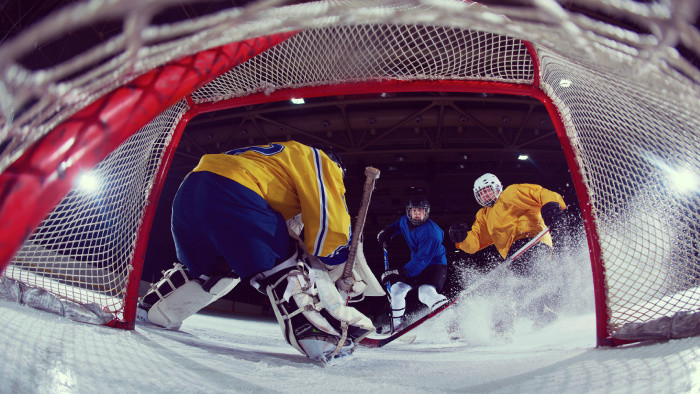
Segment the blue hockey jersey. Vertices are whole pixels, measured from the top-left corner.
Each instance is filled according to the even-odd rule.
[[[419,275],[428,265],[435,264],[446,265],[446,250],[442,243],[444,236],[443,230],[429,218],[426,222],[419,226],[411,228],[408,217],[404,215],[399,220],[388,226],[388,230],[394,234],[401,232],[406,240],[411,252],[411,260],[403,266],[407,271],[407,277],[413,277]]]

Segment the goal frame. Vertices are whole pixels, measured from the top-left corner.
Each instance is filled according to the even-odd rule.
[[[255,2],[248,6],[201,10],[185,17],[172,12],[172,0],[148,2],[87,0],[92,7],[67,7],[0,47],[0,264],[2,297],[31,299],[34,289],[54,296],[61,312],[72,306],[90,322],[132,329],[148,238],[169,167],[189,122],[203,114],[300,97],[403,92],[449,92],[523,96],[542,103],[559,139],[579,204],[592,271],[598,345],[615,345],[651,339],[681,338],[700,334],[694,328],[700,320],[700,250],[697,243],[700,162],[696,154],[700,73],[691,56],[700,36],[695,22],[700,6],[677,0],[651,6],[571,0],[572,8],[552,4],[488,5],[458,0],[371,2],[308,2],[284,6],[279,2]],[[31,70],[31,43],[46,42],[106,19],[124,24],[73,57]],[[85,191],[73,184],[83,173],[104,179],[97,190]],[[564,259],[578,284],[591,285],[579,279],[581,264]],[[243,130],[225,141],[257,142]],[[398,129],[400,124],[370,139],[363,150]],[[452,129],[438,134],[464,145],[464,136],[450,137]],[[275,138],[291,139],[282,129],[274,128]],[[200,139],[221,145],[212,133]],[[690,188],[677,182],[683,176],[690,180]],[[303,133],[332,143],[320,134]]]
[[[0,177],[0,189],[22,194],[17,199],[34,201],[49,194],[52,198],[25,215],[16,215],[17,204],[13,204],[13,199],[0,198],[0,222],[11,223],[13,228],[33,229],[67,193],[81,169],[90,169],[105,156],[159,113],[183,98],[189,106],[175,128],[169,145],[158,168],[154,187],[149,195],[132,261],[124,303],[124,319],[114,319],[108,325],[113,327],[133,329],[139,285],[150,231],[164,182],[181,136],[189,121],[200,115],[237,107],[287,100],[296,97],[319,97],[341,94],[363,94],[409,92],[440,92],[485,93],[532,97],[543,103],[552,121],[570,169],[573,182],[581,207],[593,271],[597,320],[598,345],[614,345],[628,342],[610,338],[607,328],[608,315],[605,307],[604,274],[596,228],[590,207],[588,195],[559,111],[552,101],[540,87],[539,60],[532,44],[523,40],[534,66],[534,82],[530,85],[499,82],[447,80],[416,80],[412,81],[390,80],[357,82],[279,90],[268,94],[260,93],[215,102],[195,103],[191,97],[192,92],[236,65],[292,36],[294,32],[253,39],[208,50],[159,68],[114,91],[77,113],[60,125],[31,148]],[[64,146],[77,136],[87,136],[92,139],[96,133],[109,142],[93,143],[92,149],[61,157],[60,163],[72,162],[71,166],[42,184],[19,192],[13,184],[19,179],[34,173],[37,162],[49,176],[52,167],[60,167],[55,160],[48,162],[42,158],[56,146]],[[86,114],[94,114],[95,122],[101,113],[112,113],[138,94],[158,93],[160,100],[147,104],[148,112],[138,119],[126,124],[121,124],[122,116],[113,116],[104,123],[112,133],[94,131],[95,123],[74,120],[84,118]],[[186,64],[202,63],[200,58],[210,58],[208,62],[190,70],[186,78],[193,80],[172,92],[151,91],[145,87],[128,95],[133,86],[158,86],[178,76],[179,69]],[[4,269],[21,244],[21,239],[14,238],[14,245],[0,250],[0,268]],[[207,77],[197,80],[198,73],[208,69],[218,71],[206,73]],[[17,231],[3,232],[6,240]],[[257,49],[243,53],[246,47]],[[136,113],[133,108],[122,113]]]

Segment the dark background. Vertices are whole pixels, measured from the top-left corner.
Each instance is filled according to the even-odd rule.
[[[472,223],[479,208],[472,191],[474,180],[486,172],[495,173],[505,186],[515,183],[535,183],[561,194],[570,207],[569,214],[575,218],[581,217],[575,192],[561,146],[551,121],[542,103],[532,98],[488,94],[416,92],[395,94],[391,93],[355,96],[333,96],[311,99],[301,106],[285,101],[238,108],[201,115],[190,122],[184,131],[164,186],[151,232],[142,279],[155,282],[176,259],[169,227],[172,200],[182,179],[196,165],[203,154],[222,152],[239,147],[293,139],[303,143],[331,145],[339,153],[347,170],[345,178],[347,202],[354,226],[365,181],[364,168],[370,165],[381,170],[371,201],[363,234],[365,255],[370,266],[378,277],[384,270],[383,253],[375,238],[378,231],[405,214],[406,202],[415,197],[427,197],[431,204],[430,218],[444,230],[449,272],[448,281],[443,292],[449,296],[457,293],[461,287],[459,271],[468,266],[487,268],[489,262],[501,259],[493,246],[471,256],[455,249],[447,234],[451,224],[461,221]],[[246,285],[237,287],[226,299],[259,305],[267,305],[267,299]],[[389,247],[390,262],[401,267],[411,258],[403,237],[396,236]],[[361,311],[374,315],[385,309],[385,301],[373,298],[356,305]],[[529,160],[517,160],[520,153],[529,155]],[[412,293],[407,300],[412,304],[418,299]]]

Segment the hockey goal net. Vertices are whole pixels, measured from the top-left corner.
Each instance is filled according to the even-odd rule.
[[[698,319],[700,304],[699,186],[700,162],[698,150],[700,71],[683,56],[698,56],[700,35],[692,23],[700,8],[690,2],[643,3],[584,0],[567,2],[567,8],[546,0],[527,6],[496,2],[489,6],[459,1],[392,1],[378,6],[372,1],[333,1],[284,6],[269,1],[166,24],[154,24],[151,18],[176,3],[165,0],[146,2],[121,0],[83,3],[60,11],[0,48],[0,261],[6,293],[30,300],[33,291],[52,294],[60,305],[76,304],[95,314],[100,323],[133,328],[135,305],[147,238],[165,175],[185,125],[198,114],[251,104],[315,96],[402,91],[442,91],[498,93],[535,97],[545,104],[565,152],[584,217],[595,286],[598,344],[613,344],[660,336],[684,336],[655,329],[668,320]],[[116,17],[123,21],[121,33],[63,63],[33,71],[21,64],[34,42],[69,33],[86,22]],[[101,179],[96,189],[89,193],[74,183],[91,176]]]

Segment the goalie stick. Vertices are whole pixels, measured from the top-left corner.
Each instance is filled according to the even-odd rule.
[[[401,337],[454,304],[466,295],[471,293],[486,282],[486,278],[462,291],[461,294],[438,308],[412,323],[403,329],[385,338],[371,338],[367,337],[362,339],[359,344],[368,347],[382,347]],[[550,227],[546,227],[522,247],[506,260],[497,268],[491,272],[492,276],[495,272],[499,272],[510,266],[516,259],[520,257],[550,231]]]
[[[380,177],[380,170],[372,167],[366,167],[365,172],[366,177],[361,205],[359,210],[354,229],[354,235],[349,248],[348,257],[340,280],[338,281],[340,290],[348,292],[352,289],[353,283],[351,279],[354,263],[356,256],[360,238],[363,230],[370,201],[375,182]]]

